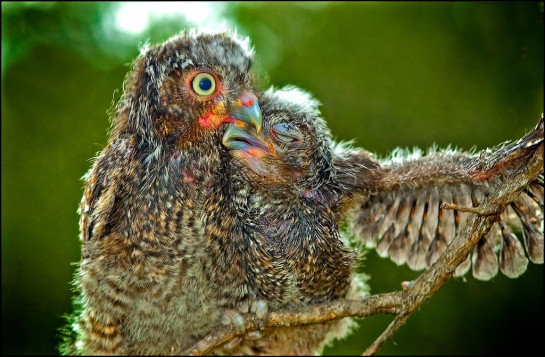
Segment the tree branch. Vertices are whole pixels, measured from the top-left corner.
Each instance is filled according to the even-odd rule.
[[[270,312],[265,322],[265,327],[283,327],[304,325],[321,323],[346,317],[365,317],[381,313],[398,314],[402,304],[402,296],[401,292],[395,292],[384,294],[378,294],[362,300],[354,300],[342,299],[319,304],[310,305],[297,309],[286,309]],[[196,355],[206,355],[236,337],[243,335],[232,325],[225,325],[218,329],[201,340],[183,354]],[[258,330],[259,322],[253,313],[246,316],[246,332]]]
[[[525,156],[517,155],[508,164],[516,168],[507,171],[502,182],[483,205],[469,212],[476,214],[468,222],[435,263],[425,271],[414,281],[403,284],[403,290],[389,293],[376,295],[360,300],[338,300],[325,303],[306,306],[298,309],[284,309],[271,312],[264,323],[264,327],[279,327],[315,324],[348,317],[364,317],[384,313],[397,315],[387,328],[363,354],[373,355],[405,324],[409,317],[432,297],[452,276],[457,267],[465,260],[474,247],[498,219],[500,214],[520,193],[523,189],[543,171],[543,141],[529,149],[524,146]],[[217,348],[242,334],[233,325],[226,325],[214,331],[185,352],[192,355],[202,355],[209,354]],[[254,315],[250,314],[246,316],[246,332],[259,330],[259,322]],[[543,138],[543,118],[534,131],[541,129],[539,135]],[[443,208],[461,208],[445,204]],[[506,162],[502,159],[501,165],[506,168]]]

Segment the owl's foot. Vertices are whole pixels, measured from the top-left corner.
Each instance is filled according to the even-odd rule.
[[[246,331],[246,322],[242,314],[240,314],[238,310],[229,308],[225,310],[222,322],[225,325],[233,324],[237,330],[241,333],[245,333]]]
[[[240,303],[237,307],[238,311],[245,314],[249,313],[253,313],[258,319],[258,327],[261,331],[264,327],[265,321],[268,315],[268,304],[266,300],[261,300],[247,299]]]
[[[224,346],[227,349],[232,349],[238,345],[243,339],[248,340],[256,340],[262,338],[264,333],[260,330],[264,330],[265,323],[268,313],[268,303],[264,300],[253,300],[248,299],[243,301],[237,305],[236,309],[234,308],[226,309],[223,320],[223,324],[233,324],[240,333],[244,334],[243,338],[239,337],[232,340]],[[254,314],[258,319],[258,326],[259,330],[246,332],[246,321],[244,316],[250,313]]]

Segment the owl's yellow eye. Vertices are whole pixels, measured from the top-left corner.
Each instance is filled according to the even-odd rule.
[[[214,93],[216,88],[216,81],[214,77],[210,74],[206,72],[201,72],[194,77],[192,81],[192,87],[195,93],[200,96],[208,96]]]

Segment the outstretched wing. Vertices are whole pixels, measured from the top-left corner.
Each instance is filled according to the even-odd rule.
[[[514,166],[523,164],[525,155],[536,150],[543,150],[543,118],[533,131],[517,142],[500,148],[494,152],[487,151],[480,154],[461,153],[454,150],[434,151],[423,157],[419,152],[406,153],[401,150],[395,151],[391,159],[381,163],[386,172],[379,192],[370,196],[355,212],[352,221],[352,227],[356,237],[370,247],[375,247],[380,256],[387,257],[399,265],[406,263],[413,270],[424,269],[434,263],[462,228],[470,213],[440,207],[443,201],[466,207],[476,207],[482,204],[486,198],[503,178],[503,174]],[[535,263],[543,263],[543,206],[544,182],[543,172],[529,184],[501,215],[500,219],[477,245],[472,254],[456,270],[455,275],[465,275],[471,266],[474,277],[481,280],[489,280],[497,274],[498,269],[508,277],[515,278],[525,272],[529,260]],[[524,247],[515,233],[523,236]]]

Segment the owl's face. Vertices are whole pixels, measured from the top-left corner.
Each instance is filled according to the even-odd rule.
[[[294,89],[287,89],[276,91],[269,90],[260,97],[264,119],[262,132],[258,133],[247,125],[235,124],[230,125],[223,136],[223,145],[231,150],[232,159],[241,169],[240,174],[249,180],[270,186],[275,185],[306,187],[312,186],[322,176],[326,174],[325,170],[331,159],[329,132],[317,108],[318,103],[305,93]]]
[[[261,111],[254,90],[254,78],[251,70],[253,53],[247,42],[226,33],[218,33],[210,34],[191,31],[177,36],[159,46],[143,49],[142,53],[135,63],[133,72],[127,78],[125,100],[128,105],[120,107],[126,111],[126,115],[119,115],[115,130],[118,134],[125,131],[141,133],[144,138],[153,143],[167,142],[172,145],[185,147],[192,146],[222,130],[222,124],[241,121],[253,127],[259,133],[261,129]]]

